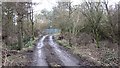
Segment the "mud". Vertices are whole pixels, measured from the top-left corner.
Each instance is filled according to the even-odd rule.
[[[45,35],[47,36],[43,36],[39,41],[37,44],[37,45],[34,51],[33,60],[32,66],[50,66],[54,67],[65,66],[83,66],[79,64],[82,63],[81,60],[79,60],[72,54],[68,51],[66,51],[64,47],[62,47],[53,40],[53,36],[51,36]]]

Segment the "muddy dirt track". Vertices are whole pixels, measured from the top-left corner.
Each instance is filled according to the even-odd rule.
[[[64,48],[60,48],[62,47],[56,43],[53,38],[53,36],[50,36],[46,35],[42,37],[39,41],[36,47],[34,53],[34,58],[33,59],[34,63],[33,61],[32,66],[79,66],[79,64],[80,64],[78,59],[77,59],[71,54],[64,50]]]

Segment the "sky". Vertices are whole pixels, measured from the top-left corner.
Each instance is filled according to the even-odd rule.
[[[34,0],[32,1],[40,4],[35,6],[34,7],[35,12],[34,10],[35,13],[40,13],[41,10],[45,9],[49,11],[51,11],[54,6],[56,6],[58,1],[61,1],[59,0]],[[76,5],[82,3],[83,0],[71,0],[72,4],[72,5]],[[119,2],[120,0],[107,0],[109,1],[109,5],[114,5],[114,4]],[[60,0],[63,1],[69,1],[67,0]],[[91,0],[94,1],[99,1],[97,0]]]

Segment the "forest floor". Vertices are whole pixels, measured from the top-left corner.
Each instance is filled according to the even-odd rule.
[[[118,44],[116,43],[111,42],[107,40],[101,41],[99,42],[100,46],[101,47],[97,48],[95,43],[93,42],[91,42],[90,35],[85,34],[81,34],[79,37],[75,38],[76,37],[72,38],[73,43],[72,41],[72,43],[75,45],[70,46],[68,42],[65,38],[60,40],[58,39],[59,35],[55,36],[55,38],[57,42],[58,43],[64,47],[69,51],[70,51],[74,54],[80,57],[84,58],[83,62],[85,60],[86,60],[90,62],[92,62],[96,63],[95,66],[101,66],[99,65],[106,66],[118,66]]]
[[[2,48],[2,66],[27,66],[31,64],[32,60],[33,49],[32,48],[28,48],[20,50],[21,51],[17,50],[9,50],[4,48],[4,50],[2,46]]]

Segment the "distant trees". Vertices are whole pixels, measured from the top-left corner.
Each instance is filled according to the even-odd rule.
[[[113,7],[109,7],[108,2],[105,0],[106,1],[90,2],[84,1],[82,4],[78,5],[76,5],[72,6],[70,1],[66,2],[58,2],[58,6],[53,8],[53,14],[52,18],[53,16],[52,23],[54,25],[56,25],[56,27],[61,29],[61,31],[63,34],[68,33],[68,35],[78,36],[81,32],[85,32],[89,34],[93,34],[92,35],[94,38],[95,43],[96,42],[98,48],[99,46],[99,41],[104,39],[108,39],[114,42],[116,42],[118,39],[118,20],[119,22],[118,18],[119,12],[118,8],[119,8],[117,4],[116,4],[115,8]]]
[[[97,42],[101,39],[100,38],[101,33],[100,35],[101,31],[100,28],[103,17],[103,10],[104,12],[103,8],[104,9],[101,2],[85,2],[85,4],[84,2],[82,6],[83,6],[82,10],[83,8],[82,13],[86,18],[87,22],[86,20],[87,23],[86,26],[87,24],[86,28],[89,28],[87,30],[95,35],[94,36],[94,37],[97,44],[97,47],[99,47],[99,42]]]
[[[32,38],[34,39],[34,34],[33,27],[34,29],[33,25],[34,27],[33,17],[33,13],[32,2],[3,2],[2,5],[2,28],[3,28],[2,30],[3,34],[2,32],[2,37],[7,46],[11,46],[15,47],[15,45],[18,49],[18,50],[22,49],[22,47],[24,44],[26,39],[31,37]],[[28,23],[28,25],[26,26],[24,27],[24,23],[25,24]],[[31,26],[30,29],[26,28],[27,26],[29,26],[27,27]],[[28,34],[28,30],[29,32],[31,34]]]
[[[118,42],[120,45],[119,40],[120,42],[120,31],[119,27],[120,23],[120,1],[117,6],[118,6],[118,12],[117,10],[118,14],[118,39],[119,37]]]
[[[58,6],[53,9],[53,16],[52,23],[54,24],[59,28],[60,28],[62,33],[67,32],[65,31],[69,31],[70,33],[71,29],[70,31],[71,27],[70,24],[71,26],[70,21],[71,23],[70,18],[71,10],[70,5],[71,7],[71,2],[58,2]],[[68,27],[65,26],[68,25]]]
[[[8,40],[9,38],[8,36],[10,36],[11,33],[10,31],[12,31],[12,27],[10,27],[10,25],[12,26],[14,24],[10,22],[13,22],[13,18],[12,17],[13,17],[13,7],[12,7],[13,5],[10,5],[14,3],[9,3],[8,5],[7,3],[2,3],[2,31],[3,33],[2,33],[2,36],[6,44],[6,45],[9,45],[9,42],[11,42]],[[14,4],[15,5],[15,4]],[[3,23],[4,22],[4,23]]]
[[[23,34],[23,19],[26,14],[25,7],[25,3],[16,3],[17,7],[16,5],[17,8],[16,9],[18,18],[17,19],[18,33],[18,44],[19,48],[18,46],[19,50],[22,48],[23,42],[23,38],[22,40]]]
[[[40,14],[36,14],[35,17],[35,23],[36,21],[35,25],[36,27],[35,28],[40,32],[44,31],[44,29],[46,29],[50,27],[50,25],[51,19],[54,17],[51,17],[51,12],[46,10],[47,9],[43,9]]]
[[[105,33],[110,37],[108,38],[112,38],[113,41],[117,41],[118,39],[118,10],[119,12],[118,8],[118,4],[115,5],[114,8],[111,6],[109,7],[107,2],[104,2],[104,3],[107,13],[106,15],[107,17],[106,23],[108,27],[106,27],[110,29],[108,29],[108,33]]]
[[[0,24],[2,20],[2,3],[0,1]]]

